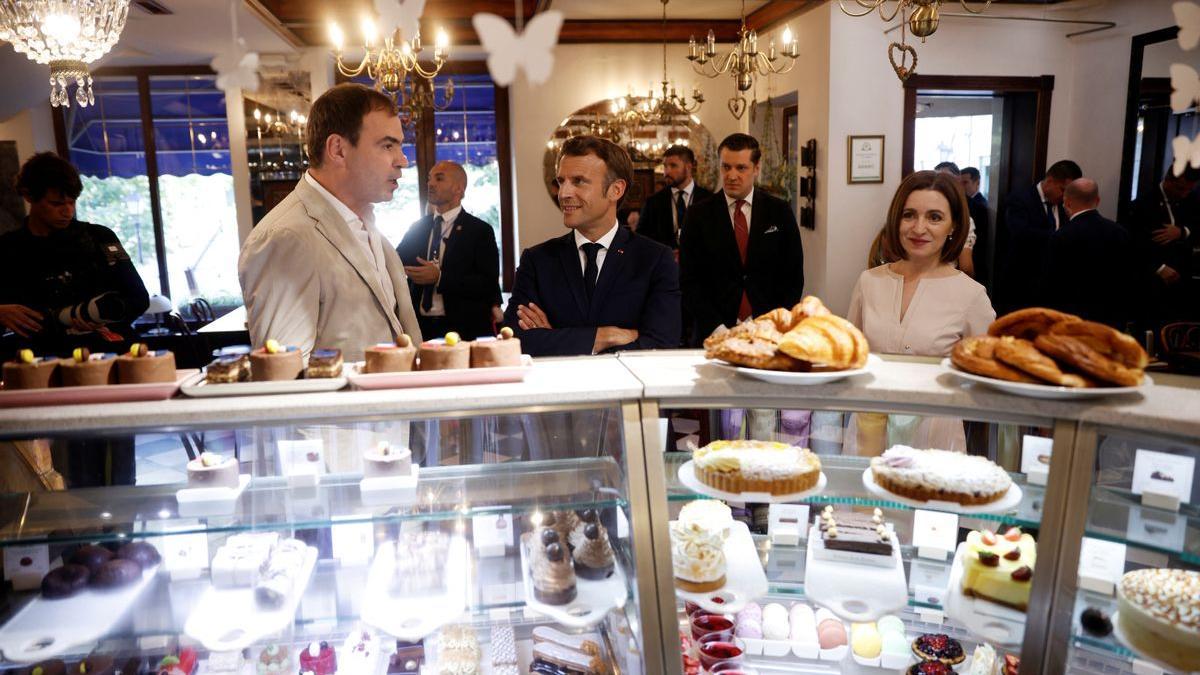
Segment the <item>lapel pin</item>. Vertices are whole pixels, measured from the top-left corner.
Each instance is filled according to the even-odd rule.
[[[462,226],[461,225],[457,225],[455,229],[456,231],[460,231],[462,230]]]
[[[617,253],[619,254],[623,254],[623,249],[617,249]]]

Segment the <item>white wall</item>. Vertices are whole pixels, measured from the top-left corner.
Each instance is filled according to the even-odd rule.
[[[0,140],[11,140],[17,143],[18,158],[23,162],[36,152],[53,151],[56,147],[52,123],[48,112],[49,106],[48,101],[41,107],[23,110],[8,118],[0,121]]]
[[[598,45],[561,45],[556,48],[554,69],[549,81],[533,87],[520,74],[509,90],[512,146],[514,158],[515,203],[518,249],[522,250],[565,232],[560,213],[549,196],[542,179],[543,158],[547,143],[562,120],[574,111],[603,99],[626,94],[631,85],[636,94],[644,94],[651,82],[660,82],[662,75],[662,49],[661,44]],[[717,143],[726,135],[741,127],[728,111],[725,103],[734,90],[732,77],[726,76],[710,80],[692,72],[686,59],[687,45],[673,45],[668,48],[668,74],[679,89],[690,91],[693,86],[699,86],[708,100],[697,114]]]

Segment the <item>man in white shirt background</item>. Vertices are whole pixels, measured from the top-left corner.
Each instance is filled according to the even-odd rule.
[[[403,131],[393,100],[365,86],[346,83],[331,88],[313,103],[306,129],[310,167],[293,192],[263,218],[243,244],[238,267],[252,345],[260,347],[269,339],[301,349],[305,357],[315,348],[340,348],[346,361],[361,360],[365,346],[392,341],[403,332],[419,342],[421,335],[401,260],[374,224],[372,203],[390,201],[407,161],[402,151]]]

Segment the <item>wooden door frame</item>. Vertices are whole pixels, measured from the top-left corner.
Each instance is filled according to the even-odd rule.
[[[914,74],[904,84],[904,127],[902,143],[902,176],[908,176],[913,170],[915,147],[915,124],[918,93],[922,91],[973,91],[995,93],[1037,93],[1037,121],[1036,125],[1034,175],[1029,177],[1032,182],[1041,178],[1046,169],[1047,153],[1054,75],[1046,75],[1035,77],[929,75]]]
[[[1144,51],[1147,46],[1176,39],[1179,32],[1178,25],[1132,36],[1128,80],[1122,151],[1122,160],[1119,189],[1118,213],[1120,218],[1125,218],[1130,209],[1133,183],[1136,178],[1133,174],[1134,159],[1137,137],[1137,122],[1139,110],[1140,89],[1144,59]]]

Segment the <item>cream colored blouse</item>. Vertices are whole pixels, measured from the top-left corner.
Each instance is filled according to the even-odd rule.
[[[847,319],[859,327],[867,337],[871,352],[920,356],[948,356],[954,344],[964,336],[986,334],[989,324],[997,318],[984,287],[960,271],[950,277],[921,279],[903,321],[901,315],[904,279],[886,264],[864,271],[860,276],[853,291]]]

